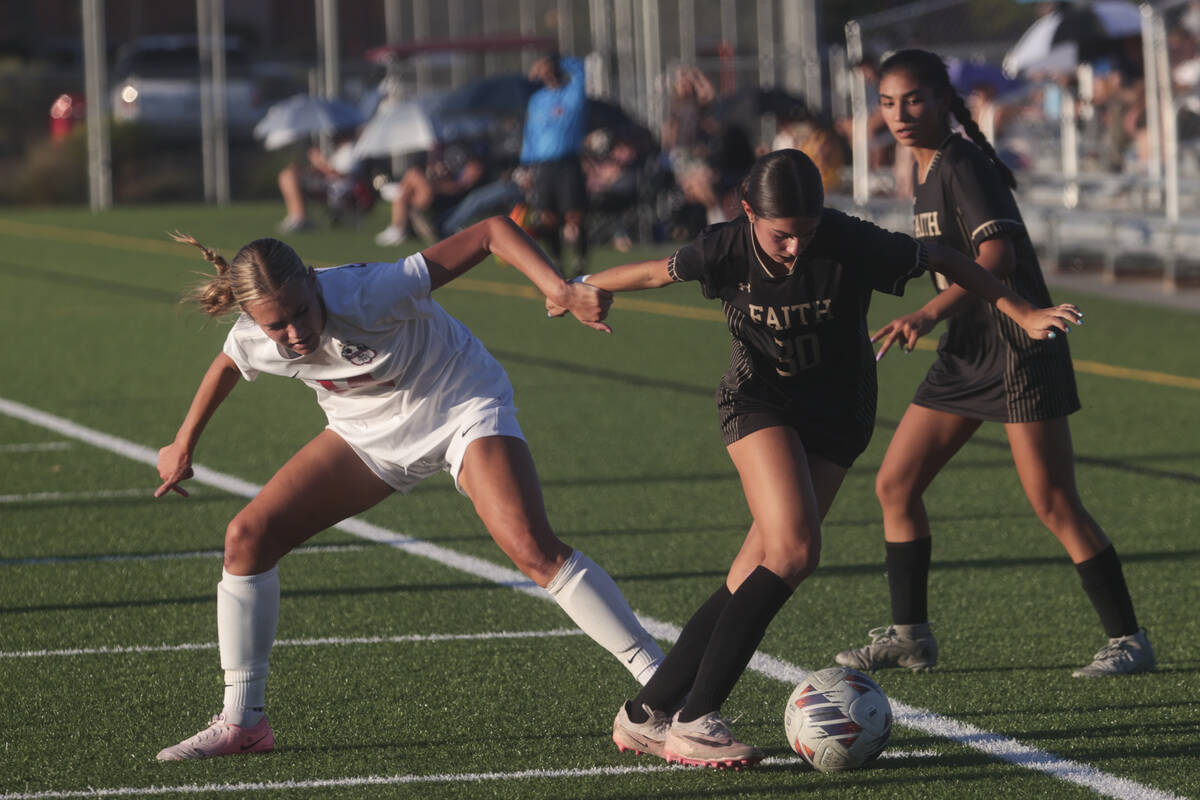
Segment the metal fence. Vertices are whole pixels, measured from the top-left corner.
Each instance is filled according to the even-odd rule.
[[[525,70],[548,41],[562,51],[586,57],[590,95],[614,101],[657,133],[666,114],[667,75],[676,65],[693,65],[703,70],[724,93],[748,86],[781,86],[807,99],[811,108],[823,107],[826,81],[817,29],[817,0],[488,0],[383,0],[375,29],[380,32],[379,45],[423,47],[390,66],[391,87],[411,96],[459,85],[484,75]],[[199,35],[209,45],[201,49],[204,105],[202,154],[205,197],[212,202],[229,202],[228,141],[222,118],[225,76],[220,42],[225,32],[226,0],[196,0]],[[93,208],[104,208],[112,202],[107,120],[110,111],[102,55],[105,51],[104,0],[80,0],[84,13],[83,38],[87,64],[90,196]],[[361,74],[365,53],[347,53],[340,47],[339,22],[343,9],[338,0],[313,0],[312,12],[318,50],[307,81],[314,94],[333,98],[348,91],[347,67]],[[486,46],[505,39],[527,44],[513,47]],[[474,41],[479,47],[454,46],[465,41]],[[761,134],[770,135],[770,119]]]
[[[676,65],[695,65],[725,94],[746,87],[779,87],[803,98],[810,109],[850,121],[849,201],[865,210],[896,196],[899,170],[874,158],[869,118],[875,103],[865,71],[857,66],[867,51],[879,56],[902,46],[924,46],[945,55],[997,65],[1013,41],[963,42],[954,18],[971,0],[919,0],[847,23],[845,42],[820,42],[818,0],[441,0],[385,0],[370,8],[380,19],[370,21],[379,45],[408,50],[408,56],[389,65],[390,87],[407,95],[419,95],[497,73],[523,71],[548,45],[586,58],[590,95],[614,101],[657,134],[667,113],[668,76]],[[1175,285],[1199,234],[1189,220],[1200,204],[1200,1],[1164,0],[1141,5],[1142,111],[1121,149],[1113,150],[1113,110],[1102,105],[1098,92],[1104,82],[1093,65],[1083,64],[1065,80],[1027,85],[1009,102],[1020,107],[1009,123],[990,131],[999,150],[1014,156],[1027,216],[1055,221],[1045,232],[1056,253],[1091,244],[1114,274],[1123,255],[1160,254],[1166,285]],[[202,147],[205,198],[216,203],[230,202],[228,143],[222,116],[224,69],[220,40],[225,30],[225,0],[196,0],[198,32],[210,46],[201,49],[204,105]],[[112,203],[105,66],[104,0],[81,0],[87,72],[90,197],[94,208]],[[364,87],[365,52],[345,52],[338,27],[348,8],[336,0],[315,0],[298,6],[310,14],[318,51],[308,69],[310,90],[324,96],[345,96]],[[758,143],[771,141],[775,119],[768,115],[749,122]],[[507,39],[514,47],[487,46]]]

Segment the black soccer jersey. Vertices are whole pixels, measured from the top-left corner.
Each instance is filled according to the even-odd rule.
[[[867,445],[874,422],[876,398],[875,360],[865,320],[872,290],[901,295],[906,281],[926,269],[925,249],[907,235],[890,232],[836,210],[826,209],[811,241],[788,274],[777,278],[767,270],[754,244],[751,224],[746,217],[707,228],[697,240],[676,252],[669,260],[669,274],[675,281],[699,280],[705,297],[721,299],[732,339],[730,363],[719,392],[745,392],[783,407],[816,426],[828,426],[853,443],[851,459]]]
[[[938,358],[914,398],[918,404],[976,419],[1006,422],[1026,422],[1066,415],[1080,408],[1066,339],[1033,340],[1012,319],[981,299],[970,298],[965,307],[951,318],[938,346]],[[1052,305],[1035,252],[1012,193],[990,160],[974,143],[952,133],[939,147],[922,182],[916,182],[914,205],[914,234],[918,239],[933,240],[976,259],[982,242],[997,237],[1009,237],[1015,249],[1015,268],[1003,281],[1013,292],[1039,307]],[[946,288],[944,276],[934,275],[938,290]]]

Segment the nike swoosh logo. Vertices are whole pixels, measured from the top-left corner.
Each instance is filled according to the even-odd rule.
[[[245,751],[253,747],[266,738],[265,734],[253,742],[241,746],[241,750]]]

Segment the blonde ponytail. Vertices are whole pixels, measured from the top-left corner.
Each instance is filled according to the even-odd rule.
[[[216,269],[215,275],[203,275],[205,279],[186,293],[182,301],[195,303],[206,315],[217,317],[242,308],[248,303],[276,294],[289,281],[310,276],[313,272],[306,267],[292,248],[285,243],[272,238],[258,239],[242,247],[230,262],[189,235],[177,231],[169,234],[175,241],[196,247]]]

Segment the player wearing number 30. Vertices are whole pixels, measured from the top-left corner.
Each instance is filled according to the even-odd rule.
[[[731,361],[717,392],[724,442],[742,481],[752,518],[751,528],[723,583],[692,617],[659,669],[635,699],[623,706],[614,722],[614,740],[621,749],[649,752],[686,764],[735,767],[758,762],[762,752],[736,740],[718,712],[744,670],[771,620],[796,588],[818,565],[820,526],[849,467],[868,444],[877,405],[875,361],[865,319],[872,291],[900,294],[907,280],[930,268],[942,272],[1013,319],[1033,338],[1043,339],[1079,320],[1075,306],[1036,309],[962,254],[934,243],[926,244],[825,207],[818,168],[799,150],[780,150],[757,160],[742,187],[744,217],[707,228],[698,240],[665,259],[615,267],[585,278],[590,284],[612,292],[652,288],[680,281],[698,281],[706,298],[721,299],[733,339]],[[549,303],[550,314],[566,313],[562,307]]]

